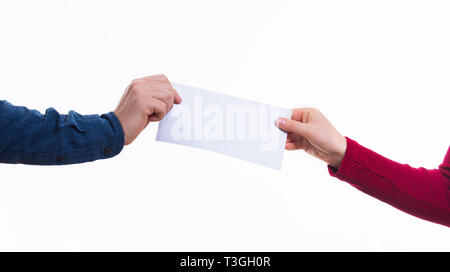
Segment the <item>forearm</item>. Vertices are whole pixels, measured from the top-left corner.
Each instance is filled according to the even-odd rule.
[[[403,211],[421,218],[448,226],[450,226],[449,178],[437,169],[429,170],[422,168],[413,168],[408,165],[395,162],[384,157],[360,145],[354,141],[347,138],[347,150],[339,170],[329,167],[330,174],[349,183],[358,189]]]
[[[5,101],[0,101],[0,163],[16,163],[46,165],[68,164],[79,163],[112,157],[118,154],[123,147],[124,140],[123,131],[119,121],[112,112],[102,115],[81,115],[73,111],[68,114],[60,114],[53,108],[47,109],[44,115],[35,110],[14,106]]]

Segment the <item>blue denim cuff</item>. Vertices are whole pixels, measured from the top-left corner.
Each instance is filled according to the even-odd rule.
[[[114,112],[110,112],[102,115],[100,117],[107,121],[108,125],[101,129],[106,130],[104,135],[106,135],[103,147],[103,158],[108,158],[113,157],[120,153],[123,148],[124,144],[124,132],[121,124]],[[108,133],[109,130],[112,133]]]

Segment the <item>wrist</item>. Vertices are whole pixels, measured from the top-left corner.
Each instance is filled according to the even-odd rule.
[[[117,110],[117,109],[112,112],[116,118],[118,122],[120,129],[122,133],[124,144],[125,146],[127,143],[127,136],[125,131],[124,122],[120,113],[119,113]]]
[[[336,150],[334,155],[330,161],[331,162],[327,162],[336,169],[340,169],[339,168],[345,156],[346,151],[347,147],[347,141],[345,137],[341,135],[340,136],[338,142],[336,146]]]

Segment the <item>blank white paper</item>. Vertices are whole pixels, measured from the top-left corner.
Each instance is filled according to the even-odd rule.
[[[183,99],[182,104],[175,104],[172,109],[159,123],[156,140],[171,143],[195,147],[221,153],[278,170],[281,169],[286,139],[287,134],[275,126],[275,120],[280,117],[291,118],[290,110],[214,92],[176,83],[171,83]]]

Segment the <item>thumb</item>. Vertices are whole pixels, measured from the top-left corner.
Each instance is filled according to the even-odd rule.
[[[297,134],[306,137],[308,133],[309,129],[308,125],[304,123],[297,121],[285,118],[280,118],[276,121],[276,125],[281,129],[286,132],[289,132]]]

